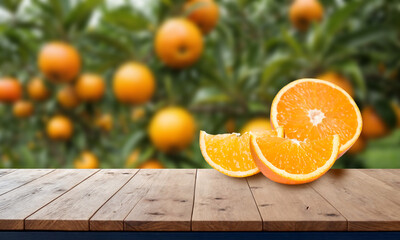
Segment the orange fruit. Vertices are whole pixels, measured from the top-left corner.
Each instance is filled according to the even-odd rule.
[[[292,82],[280,90],[274,99],[271,108],[271,120],[273,128],[283,127],[288,138],[295,139],[299,141],[320,139],[324,139],[328,136],[337,134],[339,135],[341,144],[339,154],[340,156],[348,150],[355,142],[361,133],[362,125],[362,120],[360,112],[356,104],[350,95],[346,91],[331,83],[323,80],[313,79],[301,79]]]
[[[155,41],[155,51],[163,63],[172,68],[182,68],[187,67],[195,63],[199,58],[203,50],[203,40],[201,32],[195,24],[188,20],[183,18],[174,18],[166,21],[161,25],[156,34]]]
[[[20,100],[13,104],[13,112],[15,116],[21,118],[25,118],[31,116],[34,110],[33,104],[29,101],[24,100]]]
[[[79,99],[83,100],[84,101],[96,101],[102,98],[104,94],[105,90],[105,85],[104,81],[102,77],[96,74],[86,73],[87,74],[82,74],[78,79],[75,85],[75,91]]]
[[[139,166],[139,168],[144,169],[161,169],[165,168],[159,161],[154,159],[151,159],[147,161],[146,162]]]
[[[327,72],[323,74],[318,76],[317,78],[323,80],[333,83],[345,90],[351,97],[354,97],[354,92],[352,84],[345,78],[337,73],[330,71],[332,72]]]
[[[364,150],[366,146],[366,141],[363,137],[359,137],[357,140],[348,151],[348,153],[352,154],[356,154]]]
[[[20,99],[22,95],[22,87],[18,80],[14,78],[8,77],[3,77],[5,78],[0,78],[0,102],[5,102],[7,103],[14,102]]]
[[[155,87],[155,82],[154,77],[152,73],[148,67],[140,63],[133,62],[129,62],[119,67],[113,78],[113,88],[116,98],[120,101],[124,103],[139,104],[147,102],[150,100],[154,93]]]
[[[189,15],[188,14],[188,19],[194,22],[201,30],[205,34],[209,33],[213,29],[217,23],[219,16],[219,12],[218,5],[212,0],[188,0],[184,6],[184,11],[191,11]]]
[[[309,26],[311,22],[315,21],[319,21],[322,19],[324,10],[323,9],[322,5],[316,0],[294,0],[290,7],[289,13],[291,22],[297,29],[302,30],[306,30]]]
[[[50,119],[47,125],[47,133],[50,138],[56,140],[67,140],[72,136],[73,130],[73,125],[71,121],[66,117],[59,115]]]
[[[139,120],[143,118],[146,114],[146,112],[144,108],[142,107],[134,107],[133,109],[132,107],[131,116],[131,120],[134,121],[134,122]]]
[[[251,153],[256,165],[264,175],[273,181],[286,184],[299,184],[313,181],[320,177],[331,168],[338,156],[340,144],[339,135],[327,136],[324,138],[301,141],[294,139],[283,138],[275,136],[260,136],[252,133],[250,136],[250,147]]]
[[[68,85],[59,90],[59,91],[57,95],[57,99],[60,105],[67,109],[71,109],[74,108],[79,105],[80,102],[74,88],[71,86]]]
[[[247,177],[256,174],[260,171],[255,164],[251,155],[249,142],[250,138],[250,133],[245,133],[241,135],[235,133],[231,134],[225,134],[211,135],[201,130],[200,135],[200,147],[203,157],[211,167],[226,175],[233,177]],[[283,131],[281,128],[278,131],[270,130],[254,133],[263,136],[276,136],[283,137]]]
[[[47,99],[50,94],[50,93],[47,88],[43,81],[39,78],[34,78],[28,83],[27,87],[27,91],[30,98],[34,100],[41,101]]]
[[[139,150],[136,150],[134,151],[130,154],[126,160],[125,165],[126,168],[131,167],[136,165],[140,154]]]
[[[80,70],[81,66],[81,61],[80,56],[78,52],[74,47],[69,44],[62,42],[51,42],[44,45],[41,49],[39,53],[38,60],[39,67],[41,71],[47,78],[56,82],[67,82],[72,81],[76,77]]]
[[[258,117],[260,118],[255,118],[246,123],[243,127],[240,133],[243,134],[247,132],[256,132],[268,130],[271,130],[271,124],[269,120],[270,119]]]
[[[88,151],[84,151],[74,162],[74,167],[78,169],[92,169],[99,168],[99,162],[97,158],[92,152]]]
[[[372,138],[377,138],[385,136],[389,132],[389,128],[388,127],[384,121],[376,112],[371,106],[367,106],[361,111],[363,122],[362,134],[365,138],[369,139]]]
[[[149,132],[150,138],[153,144],[160,150],[166,152],[172,152],[181,150],[187,147],[192,141],[194,137],[196,128],[194,119],[190,113],[184,109],[179,107],[167,107],[157,112],[151,120],[149,127]]]
[[[105,131],[110,131],[112,129],[113,125],[113,119],[111,114],[104,114],[97,118],[96,122],[96,126],[104,130]]]

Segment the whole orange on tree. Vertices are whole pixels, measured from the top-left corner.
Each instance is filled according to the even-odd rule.
[[[289,13],[290,15],[290,19],[292,23],[297,29],[302,30],[306,30],[309,26],[311,22],[315,21],[319,21],[322,19],[324,11],[322,6],[319,2],[318,0],[294,0],[291,6],[290,7]]]
[[[137,104],[145,103],[150,100],[154,93],[155,87],[155,81],[154,77],[152,73],[148,67],[140,63],[136,62],[128,62],[119,67],[114,75],[113,80],[113,90],[115,95],[118,100],[124,103]]]
[[[359,153],[365,149],[367,142],[364,138],[365,137],[359,137],[357,140],[348,151],[348,153],[352,154],[356,154]]]
[[[76,77],[80,70],[81,66],[81,60],[80,56],[78,52],[74,47],[67,43],[63,42],[49,42],[42,47],[39,53],[38,58],[38,64],[41,71],[47,78],[56,82],[67,82],[72,81]]]
[[[42,79],[35,77],[28,82],[27,89],[28,94],[31,99],[39,101],[42,101],[48,98],[50,94],[50,93]]]
[[[331,71],[330,71],[328,72],[327,72],[318,76],[317,78],[323,80],[330,82],[337,85],[346,91],[350,96],[354,98],[354,90],[352,85],[349,80],[335,72]]]
[[[139,150],[136,150],[132,151],[128,157],[125,162],[125,167],[130,168],[128,167],[132,167],[136,165],[139,157],[140,152]]]
[[[80,76],[75,84],[75,91],[78,98],[84,101],[97,101],[103,97],[105,90],[105,84],[104,79],[100,76],[96,74],[89,73],[85,73]]]
[[[139,168],[144,169],[160,169],[165,168],[164,165],[159,162],[160,161],[153,159],[151,159],[147,161],[146,162],[139,166]]]
[[[201,30],[205,34],[209,33],[213,29],[217,23],[219,18],[219,12],[218,5],[212,0],[188,0],[185,4],[183,8],[191,13],[186,17],[194,22]]]
[[[110,131],[112,129],[113,125],[113,118],[111,114],[103,114],[97,118],[95,124],[96,122],[96,126],[97,126],[103,130],[106,131]]]
[[[54,140],[67,140],[71,138],[73,131],[73,125],[70,119],[64,116],[59,115],[51,118],[47,124],[47,133],[49,137],[50,138]]]
[[[187,67],[195,63],[201,55],[203,51],[203,40],[202,35],[199,29],[195,24],[188,20],[183,18],[173,18],[165,21],[157,31],[155,38],[155,51],[163,63],[172,68],[182,68]]]
[[[166,152],[175,152],[183,149],[189,145],[192,141],[195,135],[196,126],[195,121],[192,115],[186,110],[180,107],[168,107],[158,111],[153,117],[150,122],[149,128],[149,132],[150,138],[153,144],[160,150]]]
[[[59,90],[57,94],[57,99],[60,105],[65,108],[68,109],[74,108],[79,105],[80,101],[73,87],[69,85],[66,85]]]
[[[9,77],[5,77],[0,79],[0,102],[5,102],[7,103],[14,102],[20,99],[22,95],[22,87],[18,80],[14,78]]]
[[[362,136],[368,139],[372,138],[377,138],[382,137],[388,134],[389,132],[389,128],[385,122],[378,114],[375,109],[371,106],[366,106],[361,111],[363,122]]]
[[[13,112],[16,117],[21,118],[25,118],[31,116],[34,110],[34,108],[33,104],[29,101],[24,100],[20,100],[16,102],[15,102],[13,106]]]
[[[81,154],[74,162],[74,167],[78,169],[90,169],[99,168],[99,162],[97,158],[92,152],[88,151],[85,151],[81,153]]]
[[[269,119],[261,117],[256,118],[252,119],[246,123],[243,127],[241,131],[241,134],[243,134],[247,132],[258,132],[272,129]]]

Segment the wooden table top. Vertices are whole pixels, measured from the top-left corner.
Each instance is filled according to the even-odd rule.
[[[0,169],[0,230],[53,230],[76,231],[400,231],[400,169],[331,170],[320,179],[310,184],[291,186],[274,183],[260,174],[247,178],[230,178],[212,169],[145,169],[141,170],[135,169],[88,169],[84,170],[66,169]]]

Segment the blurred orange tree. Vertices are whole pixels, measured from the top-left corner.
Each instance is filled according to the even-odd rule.
[[[198,130],[203,129],[211,133],[240,132],[242,128],[249,129],[251,120],[256,119],[258,126],[268,126],[269,107],[277,91],[289,82],[304,77],[317,77],[338,84],[353,96],[362,110],[365,126],[362,137],[353,149],[338,161],[336,167],[400,167],[400,132],[394,130],[399,121],[400,82],[398,53],[400,49],[399,15],[400,3],[394,2],[354,0],[350,1],[308,0],[281,1],[265,0],[182,0],[110,1],[92,0],[80,1],[44,0],[21,1],[2,0],[0,6],[0,167],[98,167],[109,168],[132,167],[157,167],[180,168],[208,167],[201,155],[198,143]]]

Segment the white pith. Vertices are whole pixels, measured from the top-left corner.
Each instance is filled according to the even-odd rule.
[[[322,122],[324,118],[326,118],[325,114],[320,110],[318,109],[313,109],[308,111],[308,117],[310,118],[310,122],[314,125],[312,126],[316,126]]]

